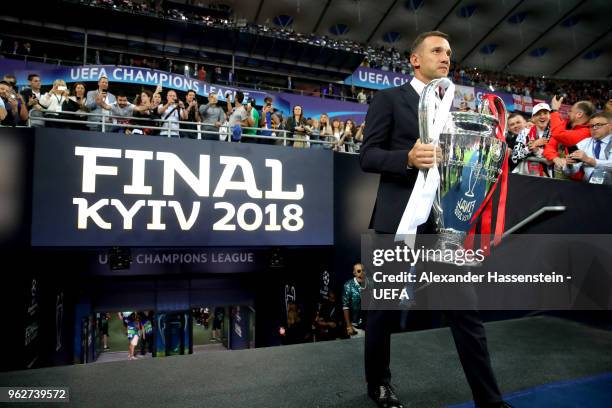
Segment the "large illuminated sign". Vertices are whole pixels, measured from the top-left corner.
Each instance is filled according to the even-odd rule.
[[[124,246],[331,245],[333,241],[332,180],[332,157],[329,151],[308,151],[279,147],[141,136],[112,135],[99,133],[60,131],[45,129],[36,133],[33,207],[32,244],[46,246]]]

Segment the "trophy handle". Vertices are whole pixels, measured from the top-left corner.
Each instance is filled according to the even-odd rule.
[[[505,136],[507,131],[507,110],[504,102],[502,98],[495,94],[486,94],[482,96],[482,102],[480,106],[479,113],[491,115],[498,120],[498,129],[501,133],[497,135],[499,139],[505,140]]]

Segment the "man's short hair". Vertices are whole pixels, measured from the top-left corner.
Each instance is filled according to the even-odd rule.
[[[10,87],[11,86],[10,83],[4,80],[1,80],[0,83],[0,85],[6,85]]]
[[[241,91],[237,91],[235,95],[235,100],[242,104],[242,103],[244,99],[244,95]]]
[[[426,38],[434,36],[439,37],[441,37],[447,40],[449,40],[449,36],[447,34],[440,31],[427,31],[429,32],[424,32],[418,35],[413,42],[410,50],[411,54],[415,53],[416,49],[423,43]]]
[[[593,115],[596,111],[596,109],[594,105],[589,101],[584,100],[576,103],[576,108],[585,113],[586,116],[589,117]]]
[[[40,75],[36,74],[29,74],[27,78],[28,81],[32,81],[34,79],[32,78],[39,77],[40,79]]]
[[[195,90],[190,89],[190,90],[187,91],[186,95],[189,95],[189,93],[195,93],[193,94],[197,96],[197,94]]]
[[[119,91],[118,93],[117,91],[116,98],[125,97],[127,98],[127,95],[125,91]]]
[[[603,112],[597,112],[590,116],[589,120],[591,120],[597,118],[601,118],[606,119],[608,123],[612,123],[612,112],[607,112],[601,111]]]
[[[271,102],[273,101],[273,98],[269,96],[267,96],[264,98],[264,102],[267,103],[268,101]]]
[[[516,112],[512,112],[508,117],[508,121],[516,117],[524,118],[522,119],[528,120],[521,114]]]

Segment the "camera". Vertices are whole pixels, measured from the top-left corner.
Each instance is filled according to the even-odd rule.
[[[65,86],[58,86],[57,90],[58,89],[60,91],[66,91],[67,89],[67,87]]]

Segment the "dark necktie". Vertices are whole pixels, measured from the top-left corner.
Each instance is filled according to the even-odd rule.
[[[599,159],[599,153],[600,155],[602,141],[600,140],[596,140],[593,152],[594,152],[595,159]]]

